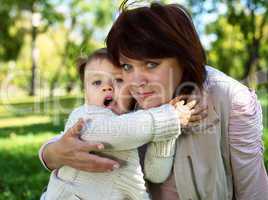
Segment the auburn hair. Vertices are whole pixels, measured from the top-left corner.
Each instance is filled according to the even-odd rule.
[[[128,1],[124,1],[120,6],[121,10],[119,15],[108,34],[106,40],[107,49],[114,64],[118,66],[120,65],[119,60],[121,55],[125,56],[132,59],[141,60],[159,58],[166,58],[175,57],[183,70],[182,82],[189,82],[196,85],[201,89],[206,76],[206,69],[205,71],[206,59],[205,53],[189,13],[184,7],[178,4],[163,4],[154,2],[147,6],[140,7],[133,9],[128,9],[126,5]],[[187,92],[190,92],[189,87]]]

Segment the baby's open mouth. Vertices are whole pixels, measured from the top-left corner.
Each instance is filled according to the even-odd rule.
[[[104,106],[107,107],[112,104],[113,100],[114,99],[110,96],[106,96],[108,97],[105,97],[104,102]]]

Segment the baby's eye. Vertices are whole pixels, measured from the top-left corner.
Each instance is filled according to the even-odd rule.
[[[132,67],[131,65],[127,64],[121,64],[121,66],[123,69],[123,70],[127,72],[131,71]]]
[[[151,62],[147,62],[146,66],[148,67],[146,68],[152,69],[156,68],[159,64],[160,63],[153,62],[149,61]]]
[[[101,81],[99,80],[95,80],[97,81],[93,81],[92,84],[93,85],[97,86],[101,85]]]

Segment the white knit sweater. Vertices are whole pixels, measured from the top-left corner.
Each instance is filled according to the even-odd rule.
[[[81,139],[93,142],[101,142],[105,144],[106,148],[101,153],[111,157],[114,157],[126,163],[118,169],[112,172],[102,173],[91,173],[77,170],[68,166],[64,166],[57,171],[52,172],[45,197],[46,200],[86,199],[103,200],[118,200],[129,199],[134,200],[149,199],[149,195],[146,191],[145,183],[139,161],[137,147],[149,142],[153,142],[149,146],[145,159],[145,172],[146,178],[153,182],[163,182],[169,175],[172,167],[175,145],[175,141],[180,132],[180,124],[174,108],[170,105],[165,105],[147,110],[142,110],[118,116],[108,109],[97,106],[88,106],[84,105],[74,110],[70,115],[65,127],[65,132],[77,122],[80,117],[86,121],[86,125],[81,134]]]

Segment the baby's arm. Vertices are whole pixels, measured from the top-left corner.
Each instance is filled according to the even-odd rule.
[[[145,155],[144,165],[144,169],[145,179],[149,180],[150,182],[157,183],[161,183],[165,181],[170,175],[172,170],[173,163],[176,147],[176,138],[175,138],[164,141],[158,142],[153,142],[148,144],[147,149]],[[177,109],[182,110],[184,110],[180,114],[185,116],[181,116],[181,123],[185,126],[188,124],[191,118],[194,111],[194,110],[190,108],[192,107],[191,102],[185,105],[184,106],[182,101],[181,103],[178,98],[179,103],[175,100],[171,101],[172,105],[176,106]],[[178,131],[181,132],[181,130]]]
[[[144,170],[145,178],[150,181],[154,183],[161,183],[165,181],[170,175],[172,170],[173,163],[176,147],[176,139],[171,139],[165,141],[149,143],[145,154],[144,166]],[[192,121],[198,121],[204,117],[205,117],[204,113],[206,113],[206,109],[199,108],[203,102],[199,102],[195,107],[196,111],[188,107],[188,111],[182,101],[180,101],[180,97],[174,99],[169,103],[175,106],[177,110],[184,110],[184,112],[181,112],[181,125],[187,126]],[[191,104],[191,101],[185,105]]]
[[[150,182],[157,183],[161,183],[165,181],[169,176],[171,172],[172,169],[175,152],[176,138],[165,141],[159,142],[153,142],[148,144],[144,162],[144,169],[145,179],[149,180]]]
[[[82,132],[81,139],[93,142],[99,142],[103,143],[112,150],[127,150],[136,148],[144,144],[152,141],[157,142],[165,141],[171,139],[177,138],[179,134],[181,119],[184,119],[186,114],[195,106],[195,102],[191,102],[185,105],[180,101],[179,104],[174,106],[172,105],[166,104],[159,107],[153,108],[146,110],[142,110],[118,116],[108,116],[104,115],[101,117],[91,120],[85,120],[85,127]],[[87,117],[87,111],[82,112],[73,112],[74,114],[70,116],[69,120],[71,123],[69,126],[67,122],[67,128],[77,121],[80,118]]]
[[[93,142],[100,142],[108,145],[106,146],[111,148],[111,150],[127,150],[136,148],[146,143],[153,141],[161,141],[173,138],[178,136],[178,131],[180,128],[179,115],[176,109],[172,106],[167,104],[159,107],[146,110],[142,110],[118,116],[104,116],[97,119],[89,120],[85,120],[85,129],[81,133],[81,139]],[[66,130],[70,127],[80,118],[86,118],[86,112],[73,112],[70,116],[66,125]]]

